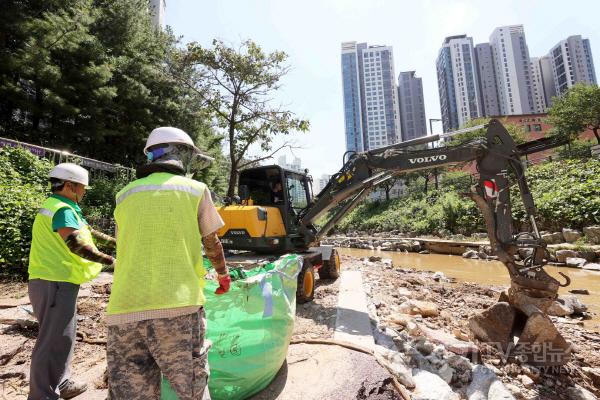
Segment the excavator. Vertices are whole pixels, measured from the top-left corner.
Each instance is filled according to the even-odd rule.
[[[238,189],[239,198],[218,209],[226,225],[218,233],[225,249],[236,254],[276,255],[291,252],[302,253],[304,264],[298,278],[297,302],[301,303],[313,300],[316,271],[321,279],[336,279],[340,273],[340,258],[333,246],[320,246],[320,240],[379,184],[404,173],[474,162],[479,175],[478,181],[466,195],[472,199],[482,213],[493,252],[506,267],[510,278],[510,286],[493,306],[470,319],[469,326],[474,337],[497,348],[514,359],[533,365],[556,366],[566,364],[570,357],[570,347],[545,312],[557,298],[559,288],[570,285],[570,278],[559,272],[566,281],[562,283],[544,271],[548,253],[535,221],[535,205],[525,177],[523,156],[564,144],[553,137],[517,145],[500,121],[492,119],[487,124],[452,132],[415,139],[364,152],[346,152],[342,167],[319,193],[313,196],[311,178],[308,174],[282,168],[276,165],[255,167],[241,171]],[[514,180],[517,184],[529,223],[529,232],[514,233],[509,187]],[[485,129],[485,135],[455,144],[450,137],[481,129]],[[427,143],[441,140],[442,146],[428,148]],[[523,259],[516,256],[521,249],[528,256]]]

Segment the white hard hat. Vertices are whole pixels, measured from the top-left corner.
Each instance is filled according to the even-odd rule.
[[[146,153],[150,147],[161,144],[184,144],[194,149],[198,154],[200,151],[195,145],[193,141],[189,135],[181,129],[173,127],[160,127],[153,130],[150,134],[146,142],[144,153]]]
[[[49,177],[82,184],[88,187],[89,182],[89,178],[88,171],[80,166],[72,163],[62,163],[55,166],[49,173]]]

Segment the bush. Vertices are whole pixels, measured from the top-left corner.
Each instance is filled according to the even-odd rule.
[[[342,231],[359,230],[386,232],[396,230],[404,233],[433,234],[446,230],[452,233],[471,234],[486,229],[480,212],[473,201],[458,195],[470,185],[470,181],[462,173],[450,172],[440,178],[441,186],[437,192],[431,185],[427,195],[423,193],[423,179],[417,179],[408,187],[408,196],[388,201],[376,201],[360,205],[341,221],[338,228]],[[540,230],[557,231],[564,227],[581,229],[585,226],[600,224],[600,159],[587,160],[565,160],[533,166],[526,171],[528,183],[537,209],[536,219]],[[516,183],[510,189],[515,223],[522,226],[528,223],[518,188]]]
[[[25,277],[27,273],[28,258],[31,239],[31,228],[38,209],[48,194],[47,175],[52,166],[50,162],[40,159],[23,148],[2,147],[0,151],[0,230],[2,234],[2,240],[0,244],[0,274]]]

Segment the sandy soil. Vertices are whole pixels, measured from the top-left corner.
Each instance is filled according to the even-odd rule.
[[[287,360],[274,381],[266,390],[255,396],[253,400],[292,399],[397,399],[387,372],[377,364],[371,356],[332,346],[298,344],[290,346]],[[432,329],[461,332],[468,336],[467,320],[470,316],[488,307],[495,302],[502,287],[486,286],[435,280],[432,272],[393,268],[380,262],[370,262],[356,258],[342,256],[343,270],[361,270],[369,302],[374,305],[379,319],[384,322],[394,313],[410,291],[410,297],[436,303],[440,310],[439,316],[426,318],[415,317],[417,321]],[[480,345],[483,361],[494,367],[496,373],[518,399],[567,399],[566,388],[576,383],[600,396],[600,386],[597,379],[584,370],[591,368],[600,368],[600,335],[565,320],[555,322],[562,334],[575,345],[574,357],[567,367],[557,374],[539,374],[533,387],[525,387],[520,378],[525,372],[522,366],[511,364],[503,365],[498,354],[484,345]],[[89,382],[90,390],[78,398],[85,399],[104,399],[106,395],[105,384],[102,379],[106,365],[104,344],[92,344],[105,338],[106,332],[103,316],[111,284],[105,279],[83,287],[78,305],[80,333],[73,362],[73,376]],[[25,399],[28,388],[29,360],[37,332],[36,328],[0,326],[0,398]],[[336,309],[339,281],[318,281],[314,302],[297,306],[297,315],[293,339],[332,339],[335,327]],[[26,284],[12,282],[0,284],[1,301],[12,301],[26,295]],[[401,330],[399,326],[389,325],[394,329]]]

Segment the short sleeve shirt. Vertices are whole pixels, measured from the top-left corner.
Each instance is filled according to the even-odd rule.
[[[198,209],[198,220],[200,231],[202,237],[206,236],[215,232],[225,225],[214,204],[211,195],[210,191],[207,187],[206,189]]]
[[[55,233],[59,229],[66,228],[80,229],[80,224],[79,220],[81,220],[83,224],[87,225],[87,221],[83,217],[81,209],[77,203],[69,199],[59,195],[53,194],[50,196],[70,205],[73,208],[65,207],[58,210],[54,215],[52,219],[52,229]],[[78,221],[77,215],[80,217]]]

